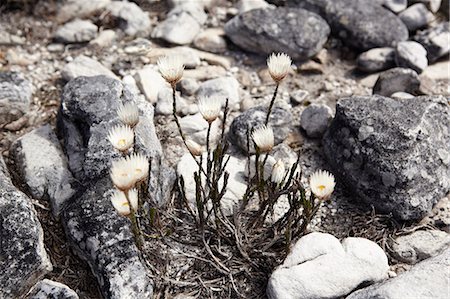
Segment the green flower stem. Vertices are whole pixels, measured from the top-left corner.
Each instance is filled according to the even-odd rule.
[[[275,88],[273,96],[269,105],[269,106],[265,121],[265,125],[267,126],[268,124],[271,112],[276,98],[279,86],[279,83],[277,83]]]

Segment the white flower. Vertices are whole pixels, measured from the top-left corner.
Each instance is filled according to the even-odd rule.
[[[271,54],[267,61],[268,69],[269,69],[269,73],[274,81],[278,83],[284,79],[288,73],[291,67],[291,62],[292,64],[291,58],[287,55],[283,53],[277,53],[279,54],[272,53],[274,54]]]
[[[143,181],[148,177],[149,173],[149,164],[148,160],[144,155],[140,154],[133,154],[133,155],[123,158],[112,163],[111,172],[111,178],[115,186],[120,190],[128,190],[135,186],[136,183]]]
[[[122,159],[112,162],[110,173],[111,179],[114,185],[120,190],[125,191],[131,189],[135,185],[136,181],[130,164],[126,158],[122,158]]]
[[[311,192],[317,197],[322,200],[324,200],[328,199],[334,190],[335,185],[335,181],[334,176],[330,173],[326,171],[322,170],[317,170],[310,178],[310,184]]]
[[[133,175],[136,183],[141,182],[147,179],[149,174],[149,161],[144,155],[137,153],[139,154],[134,154],[126,158],[125,158],[130,165],[130,169],[132,169]]]
[[[271,128],[264,125],[254,131],[252,135],[252,138],[256,145],[262,153],[267,152],[268,152],[273,148],[274,144],[274,136],[273,132]]]
[[[112,204],[118,213],[123,216],[128,216],[131,212],[130,207],[130,203],[132,208],[135,212],[136,212],[138,208],[138,192],[136,189],[132,189],[126,192],[128,192],[128,201],[127,199],[124,192],[123,191],[115,190],[111,197],[111,200]]]
[[[113,147],[122,152],[126,152],[127,150],[133,146],[134,138],[134,133],[132,129],[127,125],[119,125],[115,127],[114,127],[110,130],[107,138],[112,143]]]
[[[164,56],[159,59],[157,63],[158,63],[159,70],[162,76],[167,82],[173,86],[181,79],[183,74],[184,68],[183,60],[181,56]]]
[[[138,107],[133,103],[129,102],[124,105],[121,106],[117,111],[118,116],[122,123],[123,123],[133,128],[136,126],[139,121],[139,112]]]
[[[198,106],[199,110],[203,117],[207,122],[212,123],[220,114],[223,102],[221,98],[219,97],[201,97],[198,102]]]
[[[285,176],[286,172],[285,166],[282,160],[278,160],[274,165],[272,169],[271,177],[271,181],[277,184],[280,184],[283,180]]]
[[[203,152],[201,145],[200,145],[194,141],[190,139],[187,139],[186,141],[186,145],[188,149],[192,155],[197,156],[201,156]]]

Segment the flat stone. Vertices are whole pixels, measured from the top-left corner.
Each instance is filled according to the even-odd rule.
[[[144,36],[150,33],[151,27],[151,22],[149,17],[147,13],[142,10],[138,5],[132,2],[124,1],[112,1],[106,6],[105,10],[113,17],[118,21],[119,26],[127,35],[134,36]]]
[[[360,50],[367,50],[380,47],[392,47],[400,41],[408,40],[408,31],[406,27],[397,16],[377,3],[373,1],[336,0],[332,1],[324,0],[294,0],[293,3],[297,3],[296,5],[317,13],[318,13],[326,19],[331,28],[332,33],[343,40],[347,44]]]
[[[387,8],[393,12],[397,14],[402,11],[406,9],[408,5],[408,0],[381,0],[382,5]]]
[[[373,205],[381,212],[390,213],[402,220],[413,220],[420,219],[430,212],[434,204],[450,190],[450,152],[448,146],[450,142],[450,108],[445,98],[441,96],[426,96],[409,99],[394,99],[378,96],[363,96],[340,99],[336,107],[336,115],[323,139],[324,152],[335,173],[353,194],[368,204]]]
[[[426,49],[428,61],[431,63],[435,62],[436,60],[449,54],[450,50],[450,42],[449,44],[450,36],[450,22],[443,22],[433,27],[423,31],[419,31],[413,38],[422,45]]]
[[[302,104],[309,96],[309,92],[305,90],[296,90],[290,94],[290,100],[297,104]]]
[[[26,41],[27,40],[23,37],[12,34],[6,31],[2,28],[1,30],[0,28],[0,45],[4,45],[8,46],[15,45],[21,45],[25,43]]]
[[[272,274],[267,285],[267,294],[270,299],[279,299],[290,298],[294,299],[309,298],[339,298],[346,295],[361,285],[380,281],[387,278],[389,268],[387,256],[377,244],[364,238],[346,238],[340,243],[338,239],[329,234],[313,232],[302,237],[294,245],[283,263]]]
[[[388,47],[378,48],[371,49],[359,55],[357,59],[357,68],[362,71],[371,73],[385,70],[395,66],[395,49]]]
[[[326,130],[333,117],[333,113],[330,107],[326,105],[322,104],[310,104],[302,113],[300,119],[300,124],[301,128],[305,130],[307,135],[312,138],[318,138],[322,137]]]
[[[247,131],[251,133],[253,129],[255,129],[264,124],[268,107],[258,106],[248,110],[236,117],[231,124],[229,134],[230,134],[231,142],[240,148],[243,152],[247,152]],[[275,106],[272,110],[272,112],[269,118],[269,126],[273,129],[275,141],[275,145],[282,143],[291,131],[292,115],[290,111],[281,107]],[[251,141],[251,135],[250,137],[250,144],[249,148],[251,153],[255,152],[253,143]]]
[[[181,45],[186,45],[192,43],[197,35],[201,30],[202,25],[206,22],[207,17],[203,9],[196,5],[188,7],[180,5],[172,9],[168,14],[166,18],[163,22],[159,23],[157,27],[153,30],[152,35],[153,38],[160,38],[170,43]]]
[[[156,103],[158,99],[158,94],[163,90],[167,89],[171,89],[167,82],[163,79],[160,73],[152,68],[148,67],[144,67],[144,68],[137,71],[134,77],[139,88],[141,92],[146,98],[150,103]]]
[[[155,114],[164,115],[172,115],[173,111],[173,99],[172,90],[168,88],[161,90],[158,94],[158,99],[155,108]],[[180,93],[178,91],[176,96],[177,104],[177,112],[179,112],[184,115],[188,106],[188,105],[187,101],[182,97],[178,94]]]
[[[275,8],[275,6],[273,5],[271,5],[267,2],[263,0],[240,0],[237,4],[236,6],[239,12],[239,14],[241,14],[254,9],[266,8],[271,7],[271,8]]]
[[[225,32],[232,42],[247,51],[268,55],[274,52],[282,52],[290,55],[293,59],[306,60],[319,52],[327,40],[330,32],[330,28],[327,24],[320,16],[302,9],[279,7],[275,9],[270,8],[256,9],[251,10],[236,16],[226,23],[225,28]]]
[[[117,77],[112,71],[107,68],[102,64],[96,60],[83,55],[80,55],[70,62],[65,65],[61,71],[61,76],[65,81],[69,81],[75,78],[82,76],[89,76],[87,77],[93,76],[104,75],[113,78],[117,79]]]
[[[370,286],[366,288],[356,291],[345,299],[357,299],[376,298],[393,299],[416,298],[448,298],[448,270],[450,266],[450,249],[446,249],[443,253],[433,258],[428,259],[416,265],[408,271],[384,282]]]
[[[54,37],[56,41],[59,41],[66,44],[73,43],[78,43],[89,42],[97,36],[98,27],[90,21],[77,19],[65,24],[57,30]]]
[[[227,49],[227,45],[226,41],[224,37],[225,33],[222,28],[210,28],[203,31],[196,35],[194,42],[194,46],[200,50],[207,51],[213,53],[224,53]]]
[[[198,84],[197,80],[190,78],[184,78],[179,83],[181,91],[183,95],[190,96],[195,94],[199,87],[199,82]]]
[[[402,68],[394,68],[384,72],[380,74],[373,88],[373,94],[378,94],[384,96],[390,96],[394,93],[399,91],[406,92],[413,94],[417,92],[420,86],[420,82],[418,74],[414,70]]]
[[[223,98],[224,100],[228,98],[229,102],[229,108],[234,109],[239,105],[240,101],[239,88],[239,83],[234,77],[228,76],[213,79],[205,81],[201,83],[197,91],[197,98],[215,96]]]
[[[184,116],[180,120],[180,125],[184,133],[187,138],[191,139],[200,145],[205,146],[206,144],[206,138],[207,134],[208,124],[200,113],[196,113],[198,114]],[[212,124],[211,132],[210,137],[210,141],[212,145],[215,144],[219,136],[220,125],[219,127],[220,121],[215,120]]]
[[[395,57],[396,62],[399,67],[408,68],[412,69],[418,73],[420,73],[428,66],[427,53],[426,49],[420,44],[416,42],[412,41],[399,42],[396,48],[396,52]]]
[[[67,286],[61,283],[47,279],[43,279],[43,280],[37,283],[32,289],[26,298],[29,299],[79,299],[79,297],[74,290],[71,289]]]
[[[227,190],[221,202],[221,206],[225,215],[232,215],[234,210],[246,191],[247,187],[247,183],[244,176],[246,163],[246,159],[241,159],[231,156],[225,169],[229,174],[229,178],[227,184]],[[194,179],[194,172],[198,172],[198,166],[191,155],[192,154],[186,153],[180,160],[177,166],[177,170],[178,176],[183,178],[184,182],[187,199],[193,210],[196,211],[196,202],[195,193],[196,185]],[[203,158],[204,163],[203,168],[206,169],[206,154]],[[220,189],[223,185],[223,177],[219,182]],[[204,184],[206,181],[206,177],[202,175]],[[224,158],[227,159],[228,155]]]
[[[437,255],[450,246],[450,234],[439,230],[419,230],[407,235],[401,236],[395,239],[393,245],[393,251],[396,257],[401,261],[409,264],[413,264]]]
[[[116,32],[112,30],[104,30],[100,32],[96,38],[90,41],[90,44],[96,46],[100,48],[104,48],[109,46],[113,43],[116,38]]]
[[[90,16],[97,12],[98,12],[105,8],[112,0],[68,0],[63,2],[62,6],[58,8],[56,17],[59,23],[63,23],[75,18],[85,18]]]
[[[434,80],[450,80],[450,61],[447,60],[430,65],[425,69],[421,75],[421,77],[427,77]]]
[[[21,73],[15,72],[0,72],[0,124],[6,124],[18,119],[29,111],[32,99],[33,89],[31,82],[25,79]]]
[[[44,246],[43,231],[32,202],[27,196],[16,188],[12,182],[2,156],[0,156],[0,233],[1,245],[0,266],[2,270],[0,274],[0,298],[13,299],[20,298],[38,281],[45,275],[52,271],[52,265]]]
[[[50,125],[44,125],[24,135],[16,140],[11,146],[10,153],[15,163],[16,170],[22,181],[26,185],[29,192],[35,199],[48,199],[51,203],[53,215],[58,218],[61,211],[69,201],[74,194],[77,187],[77,183],[68,169],[67,159],[64,154],[55,133]]]
[[[401,19],[408,29],[408,30],[412,32],[425,27],[434,19],[434,15],[429,11],[425,5],[421,3],[417,3],[409,7],[405,10],[399,14],[400,20]]]

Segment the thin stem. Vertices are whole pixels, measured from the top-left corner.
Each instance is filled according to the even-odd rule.
[[[267,126],[269,121],[270,115],[275,101],[276,97],[278,91],[279,83],[277,83],[275,88],[273,96],[269,105],[268,111],[266,116],[265,125]]]
[[[130,214],[129,217],[131,221],[132,225],[132,230],[135,240],[136,245],[140,251],[142,251],[143,245],[141,233],[139,229],[135,212],[131,204],[131,202],[129,198],[129,192],[128,190],[124,191],[124,193],[130,210]]]

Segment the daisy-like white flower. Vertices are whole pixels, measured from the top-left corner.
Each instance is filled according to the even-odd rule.
[[[111,179],[116,188],[122,191],[126,191],[134,187],[136,180],[134,174],[134,170],[131,165],[126,158],[122,158],[122,159],[112,162],[110,173]]]
[[[129,102],[120,107],[117,111],[118,116],[122,123],[123,123],[133,128],[136,126],[139,121],[139,111],[137,105],[133,103]]]
[[[200,145],[194,141],[190,139],[187,139],[186,141],[186,145],[191,154],[195,156],[201,156],[203,152],[201,145]]]
[[[292,64],[291,58],[287,55],[283,53],[277,53],[279,54],[272,53],[274,54],[271,54],[267,61],[268,69],[269,69],[269,73],[274,81],[277,83],[281,82],[286,76],[288,73],[291,67],[291,62]]]
[[[149,162],[148,158],[143,155],[139,153],[136,153],[124,158],[124,164],[125,162],[128,166],[136,183],[141,182],[147,179],[149,174]]]
[[[158,63],[159,70],[162,76],[167,82],[173,86],[181,79],[183,74],[184,68],[183,60],[181,56],[166,56],[159,58]]]
[[[223,102],[221,98],[213,96],[214,97],[204,97],[200,98],[198,102],[198,106],[199,110],[203,117],[208,123],[212,123],[220,114]]]
[[[126,152],[127,150],[133,146],[134,138],[134,133],[132,129],[127,125],[119,125],[114,127],[110,130],[107,138],[110,141],[114,148],[122,152]]]
[[[262,153],[271,151],[274,145],[274,137],[273,130],[269,127],[268,127],[264,125],[254,131],[252,135],[252,138],[256,145]]]
[[[310,178],[310,185],[311,191],[315,196],[321,200],[325,200],[329,198],[334,190],[335,184],[335,180],[334,176],[330,173],[326,171],[322,170],[317,170]]]
[[[128,201],[127,199],[124,192],[123,191],[115,190],[111,197],[111,200],[112,204],[118,213],[123,216],[128,216],[131,212],[130,205],[131,203],[131,208],[136,212],[138,208],[138,192],[136,189],[132,189],[126,192],[128,192]]]
[[[280,184],[283,180],[285,176],[286,171],[285,166],[282,160],[278,160],[274,165],[272,169],[271,177],[271,181],[277,184]]]

